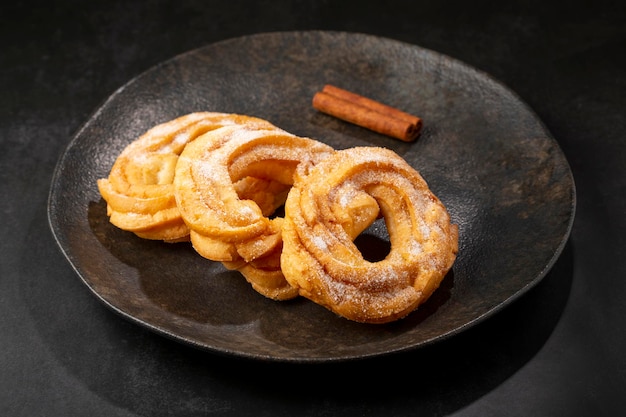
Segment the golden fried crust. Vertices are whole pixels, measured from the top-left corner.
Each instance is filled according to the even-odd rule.
[[[383,148],[362,147],[342,150],[312,167],[301,166],[296,173],[294,184],[286,201],[281,264],[284,276],[291,285],[299,289],[300,294],[350,320],[367,323],[385,323],[404,317],[430,297],[454,263],[458,249],[458,227],[450,223],[450,218],[444,206],[430,190],[420,174],[394,152]],[[353,241],[356,233],[364,224],[354,227],[350,221],[352,204],[369,207],[368,197],[376,201],[385,220],[390,237],[391,251],[384,260],[375,263],[365,260]],[[365,210],[364,218],[372,218]]]
[[[131,231],[144,238],[174,242],[188,239],[189,231],[181,217],[175,201],[173,189],[173,179],[178,158],[185,146],[204,133],[227,125],[245,125],[251,128],[271,129],[276,127],[264,120],[243,115],[209,112],[198,112],[185,115],[152,128],[126,147],[116,160],[107,178],[99,179],[97,183],[100,193],[107,204],[107,208],[111,223],[124,230]]]
[[[271,298],[279,299],[294,298],[298,292],[285,281],[280,268],[280,255],[282,247],[282,218],[270,219],[268,213],[283,203],[293,182],[293,174],[297,166],[304,160],[314,164],[335,152],[331,147],[315,140],[299,137],[278,129],[252,129],[242,125],[224,127],[204,134],[186,146],[177,163],[174,182],[175,198],[181,214],[190,231],[191,242],[198,253],[208,259],[222,262],[228,267],[240,271],[257,291]],[[244,185],[245,190],[238,189],[242,181],[249,181],[250,177],[257,181],[253,184]]]

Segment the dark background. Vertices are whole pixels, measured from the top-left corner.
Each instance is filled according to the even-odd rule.
[[[90,1],[11,1],[0,6],[0,231],[0,416],[155,416],[178,415],[332,416],[409,415],[432,416],[616,416],[626,407],[626,301],[625,222],[626,206],[626,8],[621,1],[329,1]],[[156,64],[184,52],[223,39],[261,32],[310,29],[364,32],[416,44],[458,58],[504,82],[537,112],[562,148],[571,165],[577,187],[578,207],[570,240],[558,262],[542,282],[502,312],[454,338],[417,351],[371,360],[325,365],[270,364],[219,356],[180,345],[121,319],[106,308],[83,285],[57,247],[48,226],[46,206],[54,165],[73,135],[103,101],[126,82]]]

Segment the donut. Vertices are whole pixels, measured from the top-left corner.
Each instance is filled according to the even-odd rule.
[[[227,125],[245,125],[251,128],[262,128],[266,130],[275,128],[270,122],[254,117],[234,114],[210,112],[197,112],[185,115],[153,127],[127,146],[116,159],[107,178],[102,178],[97,181],[99,192],[107,204],[107,212],[110,222],[121,229],[132,232],[143,238],[173,242],[189,240],[189,230],[180,215],[173,192],[173,180],[178,157],[186,145],[204,133]],[[239,187],[253,186],[249,182]]]
[[[458,227],[453,224],[445,207],[429,188],[422,176],[401,157],[391,150],[377,147],[355,147],[338,151],[315,165],[300,165],[294,176],[294,183],[286,200],[282,239],[281,269],[288,283],[298,290],[299,294],[321,305],[340,316],[360,323],[386,323],[405,317],[431,296],[453,265],[458,251]],[[376,202],[389,233],[390,250],[384,259],[373,263],[365,259],[353,241],[372,219],[371,201]]]
[[[222,262],[227,268],[240,271],[256,291],[272,299],[282,300],[296,297],[298,292],[285,281],[280,266],[280,258],[282,251],[282,230],[283,218],[279,216],[271,217],[271,212],[283,204],[293,183],[293,175],[298,165],[304,162],[313,166],[334,153],[333,148],[316,140],[300,137],[279,129],[257,129],[242,125],[224,127],[205,133],[187,145],[179,157],[174,176],[174,195],[183,220],[189,229],[191,242],[195,250],[206,259]],[[252,180],[254,185],[244,185],[245,192],[238,191],[238,183]]]

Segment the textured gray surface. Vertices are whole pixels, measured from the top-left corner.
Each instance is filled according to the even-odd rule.
[[[624,217],[626,101],[626,10],[623,4],[610,1],[564,3],[528,0],[507,2],[427,1],[353,1],[182,1],[57,1],[52,8],[49,2],[28,0],[3,4],[0,13],[0,150],[0,231],[0,414],[7,416],[302,416],[416,416],[616,416],[625,408],[626,333],[622,331],[626,309]],[[103,306],[83,284],[59,250],[49,229],[46,204],[55,164],[75,133],[116,89],[154,65],[186,51],[232,37],[270,30],[331,29],[373,33],[422,46],[456,57],[502,80],[537,112],[566,154],[575,178],[578,198],[576,217],[568,245],[546,278],[514,303],[481,324],[441,343],[411,352],[371,360],[307,366],[242,360],[186,347],[124,320]],[[411,383],[396,384],[400,375],[407,375]]]

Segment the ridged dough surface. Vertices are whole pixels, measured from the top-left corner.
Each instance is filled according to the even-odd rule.
[[[107,178],[100,178],[97,183],[100,193],[107,203],[107,213],[112,224],[124,230],[132,232],[143,238],[172,242],[188,240],[189,230],[181,217],[174,198],[173,181],[178,158],[186,145],[204,133],[224,126],[245,125],[251,129],[257,128],[268,129],[275,128],[270,122],[258,118],[237,114],[210,112],[197,112],[185,115],[153,127],[127,146],[116,159]]]
[[[245,126],[227,126],[204,134],[188,145],[180,156],[176,169],[174,184],[176,201],[185,222],[190,230],[191,241],[196,251],[205,258],[222,262],[227,268],[239,270],[257,291],[273,299],[294,298],[298,292],[285,281],[280,266],[280,257],[282,250],[282,217],[268,217],[274,209],[283,204],[291,187],[296,167],[303,162],[314,164],[335,153],[333,148],[315,140],[296,136],[279,129],[251,129]],[[262,182],[256,191],[253,186],[244,186],[245,194],[236,185],[251,178]]]
[[[284,276],[291,285],[299,289],[299,293],[345,318],[363,323],[385,323],[404,317],[428,299],[453,265],[458,249],[458,227],[452,223],[445,207],[432,192],[420,174],[398,155],[390,150],[374,147],[358,147],[338,151],[315,166],[301,166],[296,175],[294,183],[286,202],[281,263]],[[377,202],[389,233],[391,248],[389,253],[382,261],[374,262],[366,261],[353,241],[365,224],[358,222],[359,218],[372,220],[366,209],[360,217],[358,207],[371,207],[370,200]]]

